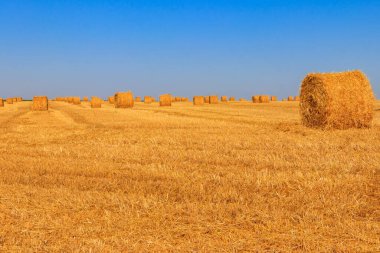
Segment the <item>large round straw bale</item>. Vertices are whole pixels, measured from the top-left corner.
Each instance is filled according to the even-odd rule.
[[[13,98],[7,98],[6,100],[7,104],[13,104]]]
[[[73,97],[73,104],[76,105],[80,105],[81,104],[81,100],[80,97]]]
[[[144,103],[148,104],[152,103],[152,97],[150,96],[145,96],[144,99]]]
[[[294,101],[294,97],[292,96],[288,96],[288,99],[286,100],[290,101]]]
[[[227,96],[221,96],[221,102],[227,102],[228,101]]]
[[[31,110],[36,111],[44,111],[48,110],[48,100],[47,96],[34,96],[33,98],[33,102],[31,108]]]
[[[135,98],[135,102],[141,102],[141,97],[140,96],[136,96]]]
[[[235,97],[230,97],[229,100],[230,102],[234,102],[236,100]]]
[[[264,95],[260,95],[262,96],[259,96],[259,102],[262,103],[269,103],[269,96]]]
[[[271,101],[273,101],[273,102],[278,100],[277,96],[271,96]]]
[[[4,107],[4,101],[1,97],[0,100],[0,107]]]
[[[193,104],[196,105],[203,105],[205,101],[204,102],[204,97],[202,96],[194,96],[193,99]]]
[[[205,96],[204,99],[205,104],[206,103],[210,103],[210,97],[209,96]]]
[[[172,100],[171,95],[169,94],[162,94],[164,95],[160,95],[159,98],[159,102],[160,106],[171,106]]]
[[[218,96],[214,95],[212,96],[210,96],[209,101],[210,104],[218,104],[219,102]]]
[[[308,74],[303,81],[301,86],[300,101],[300,110],[302,122],[305,126],[318,128],[335,129],[361,128],[370,127],[372,123],[374,112],[374,102],[375,98],[372,89],[371,85],[365,74],[357,70],[348,72],[334,73],[316,73]]]
[[[134,100],[133,93],[130,91],[126,92],[119,92],[115,94],[115,98],[114,102],[115,104],[115,108],[132,108],[134,105]]]
[[[97,97],[93,96],[91,99],[90,105],[91,103],[91,108],[101,108],[103,100]]]
[[[88,102],[89,100],[87,96],[84,96],[83,99],[84,102]]]
[[[260,96],[252,96],[252,102],[255,103],[260,103]]]

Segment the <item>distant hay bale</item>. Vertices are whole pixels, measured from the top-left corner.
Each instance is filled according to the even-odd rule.
[[[73,97],[73,104],[76,105],[80,105],[81,104],[81,100],[80,97]]]
[[[204,99],[205,104],[206,103],[210,103],[210,97],[209,96],[205,96]]]
[[[115,108],[132,108],[134,105],[134,100],[133,93],[130,91],[126,92],[119,92],[115,94],[114,102],[115,106]]]
[[[114,104],[115,102],[115,97],[114,96],[110,96],[108,97],[108,101],[110,104]]]
[[[181,101],[181,97],[175,97],[175,102],[180,102]]]
[[[89,99],[86,95],[84,98],[83,96],[83,101],[86,102],[90,101],[89,100]]]
[[[260,96],[256,95],[257,96],[252,96],[252,102],[255,103],[260,103]]]
[[[7,98],[6,100],[7,104],[13,104],[13,98]]]
[[[316,73],[308,74],[302,82],[300,96],[300,112],[303,125],[308,127],[334,129],[366,128],[371,126],[374,114],[374,103],[375,99],[371,85],[365,74],[360,71],[352,71],[337,73]]]
[[[73,103],[74,99],[73,97],[68,97],[68,101],[69,103]]]
[[[0,100],[0,107],[4,107],[4,101],[1,97]]]
[[[47,96],[34,96],[33,98],[33,102],[31,108],[32,111],[44,111],[48,110],[48,100]]]
[[[294,100],[293,96],[288,96],[288,101],[294,101]]]
[[[227,96],[221,96],[221,102],[227,102],[228,100]]]
[[[18,102],[22,102],[23,101],[22,97],[17,97],[16,100]]]
[[[13,102],[14,103],[18,102],[16,97],[12,98]]]
[[[164,95],[160,95],[159,98],[159,105],[162,106],[171,106],[172,100],[171,95],[169,94],[162,94]]]
[[[273,102],[278,100],[279,99],[275,96],[271,96],[271,101]]]
[[[97,97],[93,96],[91,99],[90,105],[91,103],[91,108],[101,108],[102,106],[103,100]]]
[[[141,97],[140,96],[136,96],[135,101],[136,102],[141,102]]]
[[[219,102],[218,96],[214,95],[212,96],[210,96],[209,99],[209,103],[212,104],[218,104]]]
[[[152,97],[150,96],[145,96],[144,99],[144,103],[149,104],[153,103],[152,102]]]
[[[235,101],[235,97],[230,97],[229,100],[230,102],[234,102]]]
[[[187,102],[188,100],[188,98],[184,97],[182,97],[181,100],[181,102]]]
[[[264,95],[260,95],[262,96],[259,96],[259,102],[262,103],[269,103],[269,96]]]
[[[295,96],[294,99],[294,101],[300,101],[300,97],[299,96]]]
[[[205,102],[205,100],[203,96],[194,96],[193,99],[193,105],[203,105]]]
[[[240,98],[239,101],[241,102],[245,102],[248,101],[244,98]]]

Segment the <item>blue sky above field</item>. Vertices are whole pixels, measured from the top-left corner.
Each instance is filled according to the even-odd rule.
[[[0,97],[44,95],[50,96],[87,95],[108,96],[116,91],[131,90],[137,95],[157,95],[168,92],[180,96],[191,96],[201,94],[233,95],[237,97],[249,97],[255,94],[271,94],[283,97],[297,94],[303,77],[309,72],[325,72],[361,69],[368,75],[378,98],[380,94],[380,1],[334,1],[216,0],[212,1],[202,0],[150,0],[121,1],[79,0],[0,0]]]

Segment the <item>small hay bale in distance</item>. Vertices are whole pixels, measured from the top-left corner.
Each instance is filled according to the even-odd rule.
[[[300,101],[300,97],[299,96],[295,96],[294,99],[294,101]]]
[[[260,96],[259,97],[259,102],[262,103],[269,103],[270,102],[269,97],[270,96],[262,95]]]
[[[135,102],[141,102],[141,97],[140,96],[136,96],[135,98]]]
[[[214,95],[210,96],[209,97],[209,103],[212,104],[218,104],[219,102],[218,96]]]
[[[278,100],[277,96],[271,96],[271,101],[273,102],[278,101]]]
[[[17,103],[18,102],[16,97],[14,97],[13,99],[12,97],[13,103]]]
[[[103,100],[98,97],[93,96],[91,99],[90,106],[91,104],[91,108],[101,108],[102,106]]]
[[[175,102],[181,102],[181,97],[175,97]]]
[[[144,99],[144,103],[149,104],[153,103],[152,102],[152,97],[150,96],[145,96]]]
[[[83,99],[84,102],[88,102],[89,100],[90,99],[86,96],[84,96]]]
[[[228,100],[227,96],[221,96],[221,102],[227,102]]]
[[[260,103],[260,96],[252,96],[252,102],[255,103]]]
[[[133,93],[130,91],[126,92],[116,92],[114,100],[115,108],[132,108],[134,105],[134,100]]]
[[[4,101],[1,97],[0,100],[0,107],[4,107]]]
[[[17,102],[22,102],[23,101],[22,97],[18,97],[16,98]]]
[[[162,94],[164,95],[160,95],[159,98],[159,105],[162,106],[171,106],[172,100],[172,98],[170,94]]]
[[[80,105],[81,104],[81,100],[80,97],[73,97],[73,104],[76,105]]]
[[[188,102],[188,98],[186,97],[182,97],[181,100],[181,102]]]
[[[194,96],[193,99],[193,105],[203,105],[205,102],[205,100],[203,96]]]
[[[115,96],[110,96],[108,97],[108,101],[110,104],[114,104],[115,102]]]
[[[367,128],[371,126],[374,114],[374,105],[375,97],[370,83],[366,76],[363,72],[357,70],[348,72],[332,73],[312,73],[307,75],[301,84],[300,103],[300,111],[302,124],[308,127],[330,129]]]
[[[205,96],[204,99],[205,104],[206,103],[210,103],[210,97],[209,96]]]
[[[234,102],[236,100],[235,97],[230,97],[229,100],[230,102]]]
[[[13,104],[13,98],[7,98],[6,100],[7,104]]]
[[[31,108],[32,111],[47,111],[48,109],[48,100],[47,96],[34,96]]]
[[[294,100],[293,96],[288,96],[288,99],[286,100],[290,101],[294,101]]]

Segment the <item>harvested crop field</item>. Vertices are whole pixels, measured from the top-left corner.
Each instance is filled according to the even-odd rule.
[[[380,102],[376,103],[374,123],[372,129],[359,129],[326,131],[307,128],[301,125],[298,102],[273,102],[265,104],[254,104],[250,102],[233,102],[195,106],[190,102],[173,103],[171,107],[159,107],[157,102],[149,104],[136,102],[133,109],[117,109],[107,102],[99,109],[91,109],[90,103],[84,101],[79,105],[49,101],[49,111],[30,111],[31,101],[6,104],[0,111],[0,251],[9,252],[180,252],[363,252],[374,252],[380,250],[380,188]]]

